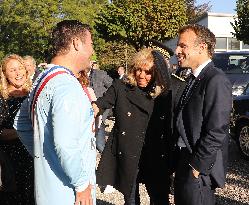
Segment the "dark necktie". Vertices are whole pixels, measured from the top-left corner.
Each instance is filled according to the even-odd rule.
[[[181,97],[180,105],[182,105],[185,101],[186,100],[191,89],[193,85],[195,78],[195,76],[191,73],[188,77],[186,86]]]

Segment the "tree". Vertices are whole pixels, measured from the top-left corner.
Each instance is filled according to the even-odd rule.
[[[21,55],[27,53],[31,53],[35,56],[40,56],[44,52],[47,41],[47,33],[50,29],[53,23],[57,21],[56,17],[59,13],[57,9],[59,7],[51,1],[47,1],[43,4],[36,2],[32,2],[28,0],[26,2],[22,1],[8,0],[10,1],[4,1],[1,3],[0,12],[1,17],[0,22],[0,27],[1,31],[0,36],[0,41],[2,42],[0,48],[4,54],[12,53],[16,53]],[[50,16],[46,15],[50,12]]]
[[[103,47],[101,47],[101,50],[96,50],[98,57],[100,66],[105,69],[108,70],[114,69],[118,67],[118,66],[122,66],[127,67],[128,62],[130,61],[131,57],[136,51],[134,47],[122,42],[117,42],[113,41],[115,42],[104,42]]]
[[[107,2],[107,0],[58,0],[60,1],[48,0],[2,0],[0,3],[0,42],[1,40],[0,49],[0,58],[9,53],[15,53],[21,55],[31,55],[40,60],[44,60],[48,48],[49,34],[53,26],[58,22],[64,19],[76,19],[93,26],[95,15],[96,15],[100,5]]]
[[[120,41],[128,44],[133,46],[137,49],[141,48],[147,40],[154,38],[163,41],[176,37],[179,27],[183,26],[187,22],[186,8],[184,0],[139,0],[141,1],[133,0],[120,0],[118,1],[113,1],[105,7],[102,8],[95,22],[95,27],[101,37],[108,41]]]
[[[185,0],[186,5],[187,7],[187,11],[188,21],[190,22],[194,22],[205,13],[209,11],[210,11],[211,8],[210,3],[210,2],[198,5],[196,5],[196,0]]]
[[[234,23],[232,23],[235,33],[234,34],[237,39],[242,41],[247,44],[249,44],[249,1],[247,0],[237,0],[236,10],[237,12],[237,19],[235,19]]]

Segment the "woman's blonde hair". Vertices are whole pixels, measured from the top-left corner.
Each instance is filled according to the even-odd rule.
[[[16,60],[21,63],[21,65],[25,68],[26,72],[26,81],[22,87],[25,92],[26,90],[27,94],[30,90],[32,85],[32,82],[26,69],[23,58],[20,56],[16,54],[10,54],[12,55],[8,55],[2,60],[0,68],[0,93],[4,99],[8,99],[10,97],[9,88],[10,83],[6,77],[6,71],[8,62],[12,60]]]
[[[149,86],[151,86],[151,88],[148,93],[151,97],[155,98],[156,97],[163,91],[164,87],[162,83],[160,82],[162,81],[158,70],[155,65],[154,58],[153,54],[152,53],[153,49],[149,48],[143,48],[138,52],[134,55],[128,68],[128,73],[127,78],[125,82],[133,86],[137,86],[137,82],[135,77],[136,73],[137,70],[143,68],[148,68],[151,72],[152,77],[150,83],[149,81]]]

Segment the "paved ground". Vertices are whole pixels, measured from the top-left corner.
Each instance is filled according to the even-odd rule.
[[[228,171],[227,179],[227,183],[224,189],[217,189],[217,200],[216,205],[249,205],[249,162],[242,159],[240,155],[236,144],[231,139],[230,147],[229,151],[230,155]],[[117,191],[113,193],[109,194],[102,194],[97,188],[97,205],[123,205],[124,203],[122,194]],[[140,192],[142,196],[141,203],[143,205],[149,205],[149,197],[144,186],[140,184]],[[170,198],[173,205],[173,197],[171,194]]]

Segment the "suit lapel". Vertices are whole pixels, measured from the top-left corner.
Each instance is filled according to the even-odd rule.
[[[211,62],[205,67],[203,69],[200,74],[199,74],[195,80],[195,81],[185,100],[182,104],[178,106],[178,109],[176,109],[176,115],[175,113],[176,119],[176,127],[179,133],[186,145],[189,151],[192,152],[192,150],[187,138],[185,131],[185,130],[182,118],[182,114],[183,109],[186,104],[190,99],[194,92],[200,84],[202,81],[204,77],[213,67],[213,63]]]
[[[192,153],[192,149],[188,141],[188,139],[186,135],[185,129],[182,118],[182,112],[181,110],[178,116],[176,124],[177,126],[176,125],[179,134],[180,136],[184,142],[186,146],[190,153]]]
[[[187,103],[196,89],[198,87],[202,80],[205,76],[213,67],[213,63],[211,61],[208,65],[203,68],[200,74],[199,74],[195,80],[194,84],[193,84],[191,89],[185,99],[183,103],[179,105],[178,109],[177,110],[178,115],[179,113],[184,107]]]
[[[177,107],[181,96],[186,85],[186,82],[185,81],[181,81],[177,79],[172,78],[171,88],[172,92],[172,101],[173,109],[174,111]]]
[[[200,82],[200,79],[196,78],[193,84],[186,97],[182,104],[181,104],[179,109],[182,110],[182,109],[189,100],[192,95],[193,94],[195,90],[198,86]]]

